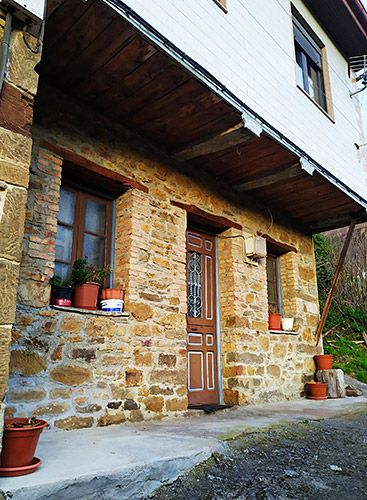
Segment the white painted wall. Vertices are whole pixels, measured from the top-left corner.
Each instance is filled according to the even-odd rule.
[[[361,135],[359,107],[359,98],[349,98],[349,90],[353,88],[348,78],[346,61],[322,28],[312,16],[301,0],[293,0],[293,3],[326,46],[334,107],[335,124],[330,120],[315,104],[296,87],[293,35],[289,0],[228,0],[228,14],[224,13],[213,0],[124,0],[127,4],[177,46],[204,67],[249,106],[305,151],[314,159],[354,190],[367,199],[367,162],[363,163],[354,144],[360,144],[366,141]],[[367,108],[367,98],[362,95],[364,108]]]

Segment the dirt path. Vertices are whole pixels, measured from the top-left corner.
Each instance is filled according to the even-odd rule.
[[[160,488],[153,497],[155,500],[234,499],[232,498],[258,500],[305,499],[320,500],[324,499],[345,500],[367,499],[367,409],[364,413],[353,414],[339,419],[290,423],[273,427],[237,438],[229,443],[225,455],[216,455],[171,485]]]

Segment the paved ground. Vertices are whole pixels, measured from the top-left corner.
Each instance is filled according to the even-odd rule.
[[[47,431],[42,434],[37,454],[43,461],[41,468],[32,475],[15,478],[0,478],[0,497],[13,500],[134,499],[145,498],[162,485],[174,480],[197,465],[209,459],[213,453],[227,454],[228,439],[247,433],[243,447],[238,449],[236,462],[245,464],[249,457],[257,457],[249,471],[261,482],[261,476],[266,481],[274,476],[274,470],[259,476],[261,455],[255,455],[258,438],[254,431],[285,422],[316,421],[315,427],[324,425],[316,422],[321,419],[330,419],[353,412],[367,410],[367,397],[320,401],[300,400],[256,406],[249,406],[228,410],[211,415],[203,415],[200,411],[185,418],[178,418],[154,423],[126,424],[104,428],[69,431]],[[265,456],[273,454],[272,462],[280,464],[280,470],[287,470],[292,474],[293,439],[289,439],[287,450],[278,454],[276,446],[264,449]],[[302,452],[304,470],[312,469],[319,463],[311,452],[311,456]],[[229,469],[231,455],[221,460],[224,469]],[[329,438],[329,443],[336,447],[338,439]],[[343,467],[342,462],[334,460],[329,464]],[[323,440],[319,438],[318,445],[322,451],[324,446]],[[234,454],[236,443],[242,442],[242,438],[232,442]],[[223,498],[223,496],[203,496],[198,498]],[[221,480],[209,478],[211,484]],[[306,437],[303,446],[307,450]],[[288,460],[287,465],[282,464],[284,460]],[[337,476],[341,471],[333,471]],[[174,494],[167,498],[176,498]],[[263,497],[257,498],[280,498],[276,497]],[[272,439],[276,439],[276,431]]]
[[[237,499],[255,500],[310,499],[323,499],[344,500],[348,498],[355,500],[367,498],[367,410],[332,420],[294,422],[281,424],[234,439],[226,448],[224,454],[216,454],[206,462],[172,484],[159,489],[153,496],[154,500]]]

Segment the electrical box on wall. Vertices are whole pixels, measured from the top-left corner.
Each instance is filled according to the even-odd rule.
[[[266,257],[267,253],[266,246],[266,239],[260,236],[253,235],[245,238],[245,251],[247,256],[256,259],[260,259]]]
[[[1,5],[10,9],[14,16],[26,24],[38,25],[44,20],[45,12],[45,4],[46,0],[1,0]]]

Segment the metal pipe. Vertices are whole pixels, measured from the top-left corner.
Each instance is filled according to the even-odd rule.
[[[0,97],[1,95],[5,77],[7,64],[9,55],[10,45],[10,40],[12,28],[12,14],[9,12],[7,12],[5,22],[3,38],[1,43],[0,60]]]

